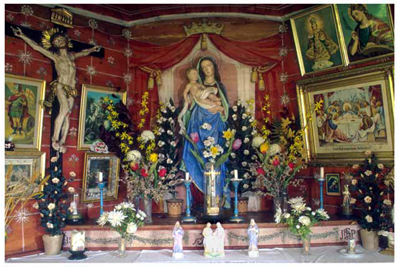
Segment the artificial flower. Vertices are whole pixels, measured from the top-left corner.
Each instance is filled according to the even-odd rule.
[[[304,225],[307,226],[309,226],[311,222],[310,218],[307,216],[300,216],[299,218],[299,222]]]
[[[152,153],[149,158],[149,160],[153,163],[157,162],[158,158],[158,154],[156,153]]]
[[[128,234],[134,234],[137,230],[137,225],[134,223],[132,222],[128,224],[127,229],[128,230],[126,230]]]
[[[141,157],[141,155],[140,151],[136,150],[132,150],[128,152],[126,156],[128,161],[133,161],[137,162],[140,161]]]
[[[53,178],[52,181],[52,183],[57,184],[60,180],[57,178]]]
[[[141,139],[144,143],[148,143],[147,142],[155,139],[155,136],[153,132],[149,130],[144,130],[141,134]]]
[[[104,212],[99,218],[97,221],[97,222],[100,226],[104,226],[108,221],[108,213],[106,212]]]
[[[47,206],[50,211],[54,209],[56,206],[54,203],[49,203],[51,204],[47,204],[49,205]]]
[[[147,173],[146,169],[143,169],[142,167],[141,172],[141,176],[145,178],[148,177],[148,173]]]
[[[68,187],[68,192],[72,194],[73,193],[75,192],[75,189],[72,187]]]
[[[366,196],[364,199],[365,203],[369,204],[370,202],[371,204],[372,198],[370,196]]]
[[[139,168],[139,164],[137,162],[133,161],[130,163],[130,167],[133,171],[137,171]]]
[[[274,155],[281,152],[281,147],[277,144],[272,144],[269,148],[268,152],[270,156]]]
[[[266,173],[263,168],[257,168],[256,170],[259,175],[265,175]]]
[[[260,147],[260,151],[263,155],[264,154],[268,151],[269,147],[268,143],[263,143]]]
[[[113,227],[121,226],[122,222],[127,216],[121,211],[112,211],[108,213],[108,221],[111,225]]]
[[[252,142],[252,146],[255,148],[259,148],[265,141],[265,139],[264,138],[260,136],[257,136],[253,138]],[[268,148],[267,149],[268,151]]]
[[[194,143],[198,143],[200,139],[198,133],[196,132],[192,132],[194,133],[190,133],[190,137]]]
[[[242,143],[241,139],[236,139],[233,143],[232,148],[235,150],[239,149],[241,147]]]
[[[373,218],[369,215],[367,215],[366,217],[365,215],[365,219],[368,223],[372,223],[373,222]]]
[[[167,171],[168,170],[164,168],[159,171],[158,172],[159,177],[164,177],[166,175]]]

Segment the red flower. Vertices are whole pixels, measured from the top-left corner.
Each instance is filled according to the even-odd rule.
[[[272,161],[272,163],[274,166],[279,166],[280,163],[279,158],[275,157],[277,158],[273,158],[275,159]]]
[[[148,177],[148,174],[146,170],[145,169],[141,169],[141,176],[145,178]]]
[[[293,162],[289,162],[288,165],[291,170],[293,170],[295,166]]]
[[[164,169],[162,169],[159,171],[158,172],[159,177],[164,177],[166,175],[167,171],[167,170],[163,168]]]
[[[130,166],[133,171],[137,171],[139,168],[139,164],[135,162],[132,162],[131,161]]]
[[[260,175],[265,175],[265,172],[263,168],[257,168],[257,173]]]

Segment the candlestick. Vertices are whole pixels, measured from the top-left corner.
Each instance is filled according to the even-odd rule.
[[[98,181],[100,184],[103,180],[103,173],[102,172],[98,172]]]
[[[103,192],[105,184],[106,183],[101,182],[97,185],[99,185],[100,191],[100,216],[103,215]]]
[[[323,167],[321,167],[320,172],[320,176],[318,180],[320,188],[320,209],[323,209],[323,190],[324,176],[324,172]]]
[[[239,223],[240,222],[244,221],[244,218],[239,216],[238,213],[238,193],[237,195],[238,187],[239,185],[242,180],[243,179],[234,178],[236,179],[231,179],[232,184],[234,185],[235,193],[234,211],[234,216],[233,216],[228,220],[230,221]]]
[[[192,182],[192,180],[186,179],[184,182],[184,183],[186,190],[186,217],[185,215],[182,219],[182,222],[196,222],[196,218],[197,217],[191,216],[190,209],[190,199],[189,195],[190,185]],[[186,173],[187,175],[189,174],[187,173]]]
[[[235,169],[234,172],[234,178],[237,179],[238,179],[238,170]]]

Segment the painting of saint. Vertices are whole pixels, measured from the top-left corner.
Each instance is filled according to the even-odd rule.
[[[391,14],[389,6],[386,4],[352,4],[348,5],[344,4],[336,5],[336,11],[339,18],[342,32],[347,50],[347,53],[350,63],[361,60],[394,53],[394,43]]]

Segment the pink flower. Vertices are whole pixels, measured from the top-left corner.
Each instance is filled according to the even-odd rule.
[[[288,167],[292,170],[293,170],[295,166],[293,162],[289,162],[288,165]]]
[[[257,173],[260,175],[265,175],[265,172],[263,168],[257,168]]]
[[[191,132],[190,136],[193,142],[195,143],[199,142],[200,139],[198,133],[196,132],[192,133]]]
[[[141,176],[145,178],[148,177],[148,174],[146,170],[145,169],[141,169]]]
[[[167,171],[166,169],[161,169],[158,173],[159,177],[164,177],[166,175]]]
[[[236,139],[233,143],[232,149],[233,148],[235,150],[239,149],[241,147],[242,143],[241,139]]]

